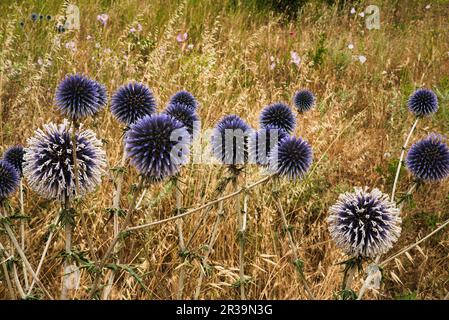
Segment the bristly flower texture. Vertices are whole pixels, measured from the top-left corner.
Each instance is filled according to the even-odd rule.
[[[283,129],[288,133],[290,133],[294,130],[296,123],[295,117],[290,107],[285,104],[281,103],[276,103],[268,106],[263,109],[260,116],[260,126],[263,128],[270,126],[278,128]]]
[[[267,166],[269,162],[269,155],[272,149],[281,141],[288,136],[287,131],[271,126],[266,127],[252,132],[249,139],[249,155],[250,159],[249,162],[259,164],[257,165]]]
[[[417,178],[424,181],[437,181],[445,179],[449,176],[449,149],[448,145],[444,143],[444,139],[441,135],[431,134],[430,135],[412,145],[406,157],[406,165],[410,172]]]
[[[341,194],[337,202],[330,209],[330,215],[327,220],[329,225],[329,231],[337,246],[350,256],[360,258],[372,258],[385,253],[390,250],[399,237],[401,232],[401,219],[399,215],[400,211],[396,206],[394,202],[390,201],[388,195],[384,194],[379,189],[374,189],[368,193],[368,188],[355,188],[354,192]]]
[[[171,104],[178,103],[183,104],[195,110],[197,108],[198,104],[198,103],[194,96],[189,92],[185,90],[183,90],[174,94],[170,99],[169,104]]]
[[[4,152],[3,159],[4,160],[10,163],[17,171],[20,177],[23,176],[23,168],[24,154],[24,150],[22,146],[18,145],[17,146],[13,146],[9,148]]]
[[[13,166],[13,165],[8,162],[4,160],[0,160],[0,201],[8,197],[14,193],[18,186],[19,182],[19,175],[17,171]]]
[[[218,160],[225,164],[233,166],[246,163],[248,159],[248,137],[250,134],[251,129],[241,118],[236,115],[227,115],[219,121],[214,129],[211,139],[212,153]]]
[[[85,76],[78,74],[66,76],[59,84],[56,91],[55,103],[62,115],[72,120],[79,120],[85,117],[94,115],[100,111],[107,103],[107,95],[105,87],[101,84]]]
[[[199,118],[195,110],[188,106],[184,104],[178,103],[170,103],[164,112],[165,113],[171,116],[182,123],[186,128],[190,135],[194,136],[194,130],[196,134],[199,129],[197,125]]]
[[[28,140],[28,146],[25,150],[23,172],[31,188],[40,195],[46,198],[64,200],[65,197],[73,198],[76,194],[76,190],[72,146],[72,131],[67,120],[58,125],[52,123],[45,125],[43,130],[40,129],[35,132],[35,135]],[[76,143],[76,149],[77,167],[79,186],[79,191],[78,195],[83,195],[94,190],[100,184],[103,171],[106,164],[106,155],[102,148],[102,144],[91,130],[83,130],[81,128],[75,133]]]
[[[191,139],[187,130],[181,122],[166,114],[156,114],[158,115],[146,116],[139,120],[132,125],[126,135],[125,140],[125,145],[127,156],[131,158],[130,163],[133,164],[143,177],[153,181],[159,181],[169,177],[173,176],[179,172],[182,166],[188,162],[190,143]]]
[[[431,90],[424,88],[420,88],[413,93],[409,98],[408,103],[408,109],[417,117],[429,116],[437,112],[438,108],[438,100],[436,94]]]
[[[300,138],[289,136],[282,140],[279,144],[272,149],[269,156],[269,168],[271,172],[292,180],[303,178],[310,168],[313,160],[313,152],[311,147],[308,142]]]
[[[156,111],[156,102],[152,92],[146,85],[136,82],[131,82],[122,86],[116,91],[111,100],[111,112],[119,121],[129,126],[130,125],[140,119],[148,115],[153,115]]]
[[[315,103],[315,96],[310,90],[304,89],[296,92],[293,98],[293,102],[298,111],[302,113],[311,110]]]

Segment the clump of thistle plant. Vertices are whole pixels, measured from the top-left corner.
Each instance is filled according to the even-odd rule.
[[[274,103],[264,108],[261,113],[259,121],[261,128],[265,128],[268,126],[273,127],[284,130],[288,133],[291,133],[294,129],[296,124],[296,120],[294,115],[290,107],[283,103]]]
[[[111,99],[111,111],[115,118],[124,124],[128,126],[145,116],[154,114],[156,111],[156,102],[153,94],[150,88],[143,84],[138,82],[131,82],[124,85],[117,89]]]
[[[327,220],[330,234],[336,245],[346,253],[350,258],[344,262],[345,266],[342,288],[342,292],[350,291],[352,278],[356,269],[362,270],[362,265],[364,261],[370,260],[389,251],[398,239],[401,233],[401,224],[400,211],[396,204],[390,200],[388,195],[375,188],[371,190],[364,188],[355,188],[353,192],[347,192],[340,195],[336,203],[330,207],[330,214]]]
[[[181,104],[186,106],[193,110],[196,110],[198,106],[198,103],[195,97],[189,92],[185,90],[182,90],[176,93],[170,98],[169,105],[174,104]]]
[[[406,157],[406,166],[413,176],[422,181],[429,181],[434,182],[442,180],[449,176],[449,147],[444,141],[443,136],[436,134],[430,134],[430,135],[412,145]]]
[[[297,108],[298,112],[303,113],[308,111],[312,109],[315,104],[316,100],[315,96],[314,95],[311,91],[306,89],[303,89],[296,92],[293,97],[293,103],[296,108]]]

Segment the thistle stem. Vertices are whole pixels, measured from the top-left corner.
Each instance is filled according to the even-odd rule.
[[[239,249],[239,262],[240,268],[239,272],[240,278],[240,286],[241,300],[246,300],[245,287],[245,274],[244,276],[245,258],[244,253],[246,237],[247,218],[248,204],[248,197],[249,197],[247,192],[244,193],[244,199],[243,210],[241,214],[239,213],[240,217],[240,221],[239,240],[240,244]]]
[[[17,268],[15,263],[13,263],[13,270],[14,280],[16,284],[16,286],[18,290],[21,297],[21,299],[25,299],[26,296],[23,288],[20,282],[18,275]]]
[[[25,230],[25,225],[24,218],[25,212],[24,208],[23,183],[22,179],[20,179],[19,186],[19,193],[20,211],[22,218],[20,222],[20,233],[21,247],[24,252],[25,250],[25,241],[26,237]],[[29,288],[28,276],[26,267],[23,261],[22,263],[22,267],[24,279],[25,289],[28,290]]]
[[[114,195],[113,200],[112,208],[115,210],[119,210],[123,184],[124,178],[124,172],[123,168],[125,167],[126,163],[126,159],[127,159],[125,150],[123,150],[122,158],[119,165],[120,169],[117,174],[116,180],[116,187]],[[115,277],[115,272],[111,270],[107,278],[107,284],[104,289],[102,296],[103,300],[107,300],[111,292]],[[113,232],[115,238],[119,232],[119,218],[117,212],[113,212]],[[117,265],[119,262],[119,258],[116,261]]]
[[[175,177],[175,187],[176,209],[176,214],[178,215],[182,213],[182,195],[179,182],[179,176]],[[185,246],[183,231],[183,223],[182,218],[176,221],[177,232],[178,230],[179,248],[181,253],[184,253],[186,249]],[[178,300],[182,299],[183,295],[185,275],[185,269],[182,264],[180,267],[180,272],[178,284],[178,289],[177,298]]]
[[[202,265],[207,269],[208,265],[209,256],[211,252],[217,237],[219,225],[224,215],[223,205],[223,201],[218,202],[218,210],[216,219],[214,223],[212,232],[208,242],[207,247],[202,259]],[[201,269],[197,282],[197,285],[195,291],[194,300],[198,300],[201,290],[202,282],[205,275],[208,270]]]
[[[61,295],[61,300],[67,300],[68,294],[68,288],[67,284],[69,279],[68,270],[70,265],[72,252],[72,238],[73,230],[72,217],[66,218],[64,220],[65,238],[65,254],[63,272],[62,286]],[[72,215],[70,204],[70,200],[67,194],[65,197],[63,204],[64,215]]]
[[[9,259],[4,260],[2,263],[3,274],[6,281],[10,297],[11,300],[15,300],[16,298],[15,294],[11,281],[8,269],[6,264]],[[6,253],[4,248],[0,243],[0,249],[5,253]]]
[[[142,190],[144,179],[145,178],[141,177],[139,184],[133,194],[130,206],[130,208],[125,216],[125,220],[119,231],[114,237],[111,243],[107,249],[104,255],[97,265],[97,270],[90,293],[90,299],[94,298],[97,293],[97,289],[100,281],[102,270],[105,266],[108,259],[114,251],[116,245],[119,240],[121,235],[128,230],[128,227],[131,222],[131,218],[136,208],[136,202],[138,193]]]
[[[396,172],[395,179],[393,185],[391,196],[391,201],[394,201],[396,191],[400,173],[400,171],[402,167],[404,155],[410,139],[417,125],[419,118],[416,118],[416,119],[402,147],[399,161],[398,166]]]
[[[284,229],[285,229],[290,248],[293,254],[294,260],[293,262],[298,273],[301,282],[310,300],[314,300],[315,299],[310,289],[307,281],[304,275],[303,269],[300,264],[300,261],[296,246],[294,242],[293,237],[288,224],[279,196],[277,202],[279,210],[282,220]]]

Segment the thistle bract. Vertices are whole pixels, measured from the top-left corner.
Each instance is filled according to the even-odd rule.
[[[198,126],[199,118],[195,110],[188,106],[180,103],[173,103],[168,106],[164,112],[165,113],[171,116],[182,123],[186,128],[190,135],[192,135],[198,131]]]
[[[355,188],[354,192],[341,194],[337,202],[330,209],[330,215],[327,219],[331,236],[337,246],[350,256],[366,258],[372,258],[385,253],[392,248],[393,244],[398,240],[401,232],[401,219],[399,215],[399,210],[394,203],[390,201],[388,196],[377,189],[370,191],[366,188]]]
[[[315,96],[310,90],[304,89],[296,92],[293,98],[293,102],[298,111],[302,113],[311,110],[315,103]]]
[[[302,178],[309,170],[313,160],[313,152],[311,147],[308,142],[300,138],[288,136],[282,140],[279,144],[272,149],[269,156],[269,168],[271,172],[293,180]]]
[[[66,196],[71,198],[77,195],[75,182],[72,137],[72,129],[69,129],[69,124],[66,119],[62,124],[57,125],[53,123],[45,125],[44,128],[36,131],[34,136],[28,140],[28,146],[25,150],[23,172],[31,188],[40,195],[46,198],[63,200]],[[75,133],[76,145],[77,171],[78,175],[79,189],[78,195],[83,195],[94,190],[101,182],[101,174],[103,173],[106,162],[106,156],[101,143],[91,130],[83,130],[81,128]]]
[[[288,133],[291,133],[295,127],[296,123],[295,117],[290,107],[285,104],[281,103],[275,103],[264,108],[261,113],[260,118],[260,125],[263,129],[268,126],[283,129]]]
[[[9,148],[4,152],[3,159],[4,160],[10,163],[16,169],[19,174],[20,178],[23,174],[23,164],[24,150],[22,146],[16,145],[18,146],[13,146]]]
[[[78,120],[88,116],[91,116],[97,113],[105,106],[107,98],[104,86],[89,78],[79,74],[68,75],[61,81],[56,90],[55,103],[62,115],[72,120]]]
[[[0,160],[0,201],[10,196],[14,193],[18,186],[19,182],[19,174],[12,164],[4,160]]]
[[[143,177],[154,181],[158,181],[177,174],[183,164],[187,163],[191,139],[187,130],[181,122],[166,114],[158,114],[142,118],[132,125],[126,135],[125,142],[125,146],[127,154],[131,159],[131,164],[133,164]]]
[[[269,159],[269,154],[274,147],[281,141],[288,136],[285,130],[270,126],[266,126],[268,127],[260,129],[257,131],[253,131],[250,136],[248,145],[249,151],[250,162],[253,163],[264,166],[268,165]]]
[[[424,181],[437,181],[445,179],[449,176],[449,147],[444,142],[443,136],[432,134],[427,137],[417,142],[411,146],[406,158],[406,165],[410,172],[417,178]]]
[[[156,102],[152,92],[146,85],[136,82],[131,82],[120,87],[111,98],[111,112],[119,121],[127,125],[130,125],[140,119],[148,115],[154,114],[156,111]]]
[[[438,100],[436,94],[431,90],[423,88],[416,90],[409,98],[408,103],[408,108],[414,115],[418,117],[429,116],[438,111]]]
[[[198,103],[194,96],[189,92],[185,90],[183,90],[174,94],[170,99],[169,104],[177,104],[177,103],[185,105],[192,109],[196,109],[198,105]]]
[[[251,129],[241,118],[235,115],[227,115],[219,121],[214,129],[211,142],[213,155],[221,162],[228,165],[237,165],[246,163],[248,159],[248,139]]]

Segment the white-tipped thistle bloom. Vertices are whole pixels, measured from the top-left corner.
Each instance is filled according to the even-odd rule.
[[[374,189],[370,191],[366,188],[357,188],[351,193],[347,192],[340,195],[338,201],[330,209],[330,215],[327,220],[328,220],[330,234],[337,246],[350,255],[354,257],[373,258],[378,255],[383,254],[390,250],[399,237],[401,232],[401,219],[399,215],[399,210],[393,202],[389,200],[388,195],[384,194],[378,189]]]
[[[58,125],[53,123],[46,124],[43,129],[38,129],[33,137],[28,140],[28,146],[25,150],[23,171],[24,175],[32,189],[43,197],[50,199],[58,199],[63,200],[66,195],[71,198],[76,195],[76,185],[74,177],[74,166],[72,148],[72,130],[69,126],[69,122],[65,119],[63,123]],[[78,195],[83,195],[90,192],[100,184],[102,175],[106,164],[106,156],[101,141],[97,139],[93,131],[80,128],[76,134],[76,148],[77,168],[79,187],[79,191]]]

